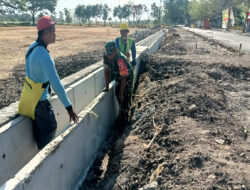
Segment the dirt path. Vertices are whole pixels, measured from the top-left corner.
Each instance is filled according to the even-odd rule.
[[[229,45],[238,50],[240,45],[241,44],[242,44],[241,51],[250,53],[250,39],[249,34],[245,33],[236,33],[232,31],[229,32],[225,31],[207,30],[195,28],[189,28],[185,27],[185,29],[195,33],[198,34],[199,34],[211,39],[219,40],[221,43]]]
[[[124,189],[128,190],[141,188],[148,189],[199,190],[203,189],[210,190],[250,190],[250,159],[249,116],[250,78],[249,55],[239,56],[219,47],[210,42],[206,42],[190,33],[182,30],[176,30],[168,34],[159,51],[152,55],[144,56],[146,71],[140,78],[140,82],[135,95],[134,105],[131,109],[131,116],[130,125],[118,139],[113,129],[114,134],[109,137],[107,143],[99,154],[82,187],[83,190],[98,189],[108,190],[112,189],[119,190]],[[149,183],[152,188],[145,188]]]

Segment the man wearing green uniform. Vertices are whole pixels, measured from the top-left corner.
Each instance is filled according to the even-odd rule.
[[[121,125],[125,126],[127,125],[129,108],[130,106],[130,101],[133,89],[133,70],[132,66],[128,62],[126,56],[120,52],[119,51],[116,47],[115,41],[110,41],[105,44],[104,63],[104,70],[106,85],[106,91],[110,90],[109,89],[109,85],[110,81],[109,76],[110,71],[112,76],[115,80],[117,85],[116,86],[116,96],[117,96],[120,107],[120,113],[119,117],[120,119]]]

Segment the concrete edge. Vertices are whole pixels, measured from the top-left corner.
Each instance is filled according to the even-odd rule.
[[[58,136],[52,141],[34,157],[31,161],[16,174],[15,177],[9,180],[3,185],[0,188],[0,190],[23,189],[25,189],[25,185],[28,185],[29,183],[32,179],[35,173],[39,168],[43,166],[44,162],[48,160],[51,155],[56,154],[57,151],[60,147],[64,140],[68,138],[73,131],[80,127],[82,127],[77,124],[72,124],[68,129]],[[109,94],[113,93],[113,91],[115,86],[115,82],[113,80],[110,85],[110,89],[109,93],[103,92],[88,105],[79,115],[80,119],[79,123],[81,123],[90,113],[93,109],[99,102],[102,98],[103,99]],[[118,109],[116,115],[116,117],[118,113]],[[83,172],[87,174],[87,171]],[[77,181],[81,180],[79,178]],[[83,177],[82,175],[81,178]]]

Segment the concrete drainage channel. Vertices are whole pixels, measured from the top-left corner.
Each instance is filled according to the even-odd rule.
[[[102,61],[101,61],[63,80],[63,84],[68,86],[67,93],[77,113],[80,117],[80,122],[76,125],[71,125],[68,121],[67,113],[61,104],[59,99],[55,96],[52,100],[52,103],[58,123],[57,137],[41,151],[38,154],[32,135],[32,124],[30,119],[23,117],[19,117],[7,123],[0,128],[0,184],[0,190],[5,190],[9,189],[22,190],[44,189],[45,184],[47,189],[71,189],[77,189],[84,179],[88,170],[95,159],[98,149],[104,140],[110,127],[118,115],[118,104],[114,94],[115,81],[110,82],[111,90],[107,93],[101,92],[105,85],[103,72]],[[136,44],[137,52],[137,59],[136,76],[139,72],[140,62],[140,55],[143,53],[153,53],[158,49],[167,31],[161,30],[145,39],[140,44]],[[16,103],[12,108],[7,108],[8,112],[15,109]],[[72,81],[78,81],[71,85]]]

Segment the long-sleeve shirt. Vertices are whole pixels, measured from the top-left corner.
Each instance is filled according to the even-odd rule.
[[[27,57],[25,67],[25,73],[29,78],[35,82],[40,83],[45,83],[49,81],[53,89],[65,107],[67,107],[71,105],[69,98],[68,98],[64,88],[60,81],[60,79],[56,70],[54,62],[47,49],[45,45],[41,46],[37,46],[29,56]],[[50,96],[48,89],[50,87],[47,87],[44,91],[40,99],[41,100],[45,100],[49,98]],[[38,42],[36,41],[30,46],[28,50],[37,44]]]

